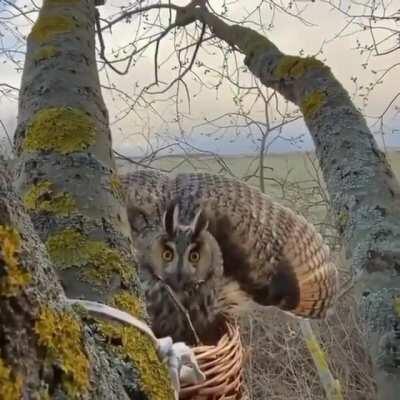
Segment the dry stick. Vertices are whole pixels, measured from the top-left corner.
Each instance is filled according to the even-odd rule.
[[[191,320],[189,312],[187,310],[180,301],[171,287],[159,276],[155,274],[154,273],[155,276],[161,283],[167,291],[173,301],[177,307],[183,314],[185,317],[191,331],[195,339],[196,343],[196,345],[200,345],[201,343],[198,335],[195,329]]]
[[[320,381],[325,391],[327,400],[343,400],[343,397],[339,380],[335,379],[332,374],[327,363],[326,356],[313,332],[310,322],[306,319],[300,319],[299,321],[300,327],[308,349],[312,357],[318,373]]]

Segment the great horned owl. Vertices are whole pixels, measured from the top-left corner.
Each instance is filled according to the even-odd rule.
[[[239,311],[252,301],[265,306],[275,306],[299,316],[313,318],[323,317],[333,300],[337,285],[337,271],[330,259],[328,248],[312,225],[289,209],[273,201],[258,190],[240,181],[221,176],[202,173],[186,173],[173,177],[157,172],[139,171],[121,177],[127,196],[128,215],[138,256],[139,269],[144,286],[148,308],[156,336],[171,336],[176,340],[183,340],[190,344],[195,344],[197,337],[203,343],[210,343],[219,337],[225,320],[237,317]]]

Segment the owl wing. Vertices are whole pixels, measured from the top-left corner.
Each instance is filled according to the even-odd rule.
[[[170,187],[172,197],[179,200],[180,210],[187,210],[186,223],[193,219],[193,214],[199,207],[205,211],[209,221],[209,229],[216,239],[222,251],[224,262],[224,274],[238,282],[241,288],[256,302],[266,306],[273,305],[302,317],[322,318],[331,305],[337,290],[337,271],[335,265],[331,262],[329,249],[325,244],[314,226],[288,208],[278,204],[255,188],[240,181],[216,175],[206,174],[181,174],[176,177],[175,184]]]
[[[223,255],[225,276],[237,282],[245,293],[254,301],[265,306],[273,305],[302,317],[322,318],[333,301],[337,288],[337,271],[330,259],[329,250],[312,224],[289,209],[275,202],[255,188],[248,185],[243,182],[218,175],[204,174],[180,174],[173,179],[164,174],[153,172],[136,172],[123,182],[128,184],[130,208],[137,207],[149,214],[160,216],[172,200],[179,205],[181,223],[190,224],[200,207],[205,213],[209,222],[209,230],[217,240]]]
[[[138,233],[147,226],[153,226],[159,224],[161,220],[162,213],[169,201],[170,188],[172,181],[167,175],[155,170],[141,170],[120,176],[120,180],[126,194],[129,221],[132,229],[132,234]]]

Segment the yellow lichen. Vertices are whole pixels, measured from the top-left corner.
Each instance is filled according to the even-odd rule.
[[[85,244],[87,240],[82,234],[75,230],[68,228],[50,236],[46,242],[46,246],[51,259],[58,266],[81,266],[87,264],[89,260]]]
[[[90,387],[90,383],[89,379],[90,373],[89,362],[87,357],[83,350],[82,335],[81,327],[77,319],[70,312],[60,312],[49,307],[45,307],[41,311],[35,325],[35,331],[38,338],[38,342],[46,351],[46,360],[57,365],[61,370],[63,374],[62,379],[62,385],[67,394],[72,398],[78,398],[82,394],[87,392]]]
[[[21,390],[22,392],[22,379],[18,376],[13,376],[10,368],[6,366],[5,362],[0,358],[0,399],[9,400],[20,400],[22,397]]]
[[[47,249],[51,259],[60,268],[66,268],[74,266],[86,266],[82,273],[84,277],[103,283],[108,283],[115,274],[119,275],[124,283],[133,280],[134,272],[133,266],[127,263],[117,250],[109,247],[104,242],[90,239],[86,236],[71,228],[67,228],[50,236],[46,243]]]
[[[113,296],[111,301],[111,305],[136,317],[142,319],[145,315],[143,302],[136,296],[132,294],[127,291],[122,291]]]
[[[279,79],[290,78],[298,78],[304,75],[305,72],[312,69],[319,69],[326,68],[324,64],[320,61],[313,57],[308,57],[304,58],[296,56],[283,55],[274,71],[274,75]]]
[[[134,271],[133,266],[129,265],[117,251],[107,246],[104,242],[98,241],[87,241],[87,253],[90,257],[87,267],[83,272],[83,275],[89,279],[103,283],[109,283],[114,275],[118,274],[124,283],[129,283],[134,278]]]
[[[47,181],[41,181],[30,188],[23,196],[23,202],[26,209],[37,211],[43,211],[62,216],[69,216],[76,208],[76,203],[70,194],[65,192],[57,192],[51,182]]]
[[[111,174],[110,183],[111,190],[115,198],[119,199],[120,200],[124,199],[124,192],[122,184],[117,174],[115,173]]]
[[[316,90],[306,95],[302,101],[301,104],[300,108],[303,114],[304,118],[312,118],[325,102],[327,97],[326,93],[323,92],[319,90]]]
[[[33,56],[34,61],[39,61],[43,60],[48,59],[55,56],[57,54],[57,50],[56,47],[49,45],[39,48],[33,55]]]
[[[73,19],[70,17],[59,15],[41,15],[35,23],[29,36],[34,40],[39,43],[43,43],[47,41],[51,38],[57,35],[69,32],[72,30],[75,24]]]
[[[16,296],[20,291],[23,288],[31,282],[31,275],[27,272],[22,270],[17,259],[17,255],[21,247],[21,242],[20,235],[11,227],[0,225],[0,295],[9,297],[10,296]]]
[[[171,386],[171,382],[169,372],[165,364],[160,361],[153,343],[151,339],[146,334],[134,327],[122,325],[117,323],[105,322],[98,322],[101,332],[109,341],[113,349],[119,354],[133,363],[136,367],[139,374],[139,384],[141,389],[146,395],[146,397],[152,400],[163,400],[174,399],[174,394]],[[121,343],[121,345],[115,345],[115,343]]]
[[[67,154],[73,152],[86,150],[89,146],[95,142],[95,125],[92,119],[86,113],[79,109],[68,107],[55,107],[43,109],[37,112],[32,121],[28,124],[25,139],[23,145],[24,151],[55,151],[63,154]]]

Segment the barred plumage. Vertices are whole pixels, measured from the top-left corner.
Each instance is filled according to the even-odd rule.
[[[195,329],[203,342],[208,340],[211,332],[216,330],[221,318],[234,317],[238,309],[249,299],[266,306],[273,305],[299,316],[317,318],[323,317],[332,303],[337,287],[337,271],[330,259],[329,250],[313,226],[291,210],[273,201],[258,190],[240,181],[217,175],[202,173],[179,174],[175,178],[158,172],[140,171],[121,177],[127,191],[128,213],[136,245],[139,251],[139,262],[146,288],[150,312],[153,316],[156,334],[168,335],[191,342],[194,340],[183,315],[169,299],[162,287],[162,280],[170,284],[189,313]],[[173,245],[172,253],[176,254],[176,264],[166,263],[154,254],[163,250]],[[200,253],[198,265],[187,260],[189,250],[194,248],[196,240],[207,245],[198,247]],[[183,284],[174,275],[183,273]],[[208,260],[208,265],[201,265],[201,259]]]

